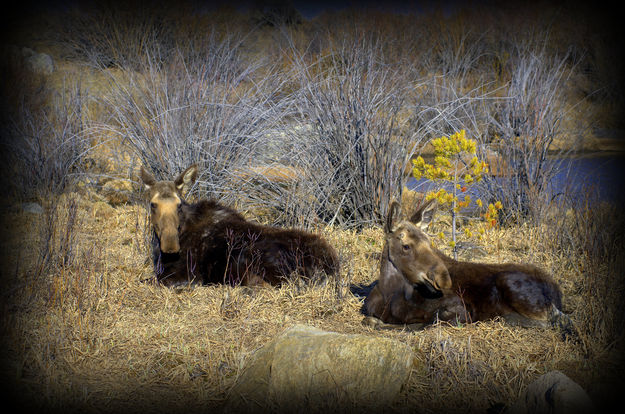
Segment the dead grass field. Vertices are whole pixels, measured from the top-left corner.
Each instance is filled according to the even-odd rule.
[[[510,327],[497,320],[461,326],[437,324],[418,332],[373,330],[362,325],[361,300],[352,294],[349,287],[371,284],[378,276],[378,262],[384,236],[381,227],[357,231],[325,227],[316,229],[339,251],[342,269],[338,278],[322,286],[303,286],[294,282],[278,288],[256,288],[213,286],[178,289],[163,288],[150,282],[153,272],[147,240],[148,226],[144,203],[111,206],[94,190],[83,185],[66,192],[58,202],[58,212],[28,213],[18,205],[0,205],[0,259],[3,287],[0,293],[2,353],[0,375],[5,380],[0,395],[26,412],[56,411],[90,413],[212,412],[221,406],[252,353],[294,324],[307,324],[329,331],[390,337],[409,345],[416,355],[415,367],[389,412],[484,412],[494,404],[513,402],[534,379],[551,370],[560,370],[581,385],[599,409],[613,406],[625,390],[623,377],[625,260],[622,231],[625,226],[625,214],[617,206],[605,206],[589,211],[558,212],[541,227],[521,223],[492,230],[474,249],[461,251],[460,259],[490,262],[522,262],[538,264],[553,274],[563,291],[564,311],[569,314],[580,332],[579,341],[563,340],[557,331]],[[111,69],[90,71],[55,58],[56,70],[47,82],[59,90],[67,78],[80,78],[93,96],[105,97]],[[587,101],[575,107],[571,130],[585,123],[590,111],[602,112]],[[593,137],[584,134],[583,149],[622,149],[622,145]],[[106,106],[96,101],[89,106],[86,116],[93,120],[109,116]],[[449,231],[449,224],[444,217],[436,217],[430,234]],[[112,139],[111,131],[98,129],[94,144]],[[108,176],[128,178],[122,169],[115,171],[106,166]],[[47,257],[44,250],[46,229],[53,235]],[[39,43],[35,49],[55,54]],[[244,211],[246,217],[255,218],[254,211]]]
[[[584,387],[599,405],[607,401],[605,396],[624,368],[620,354],[622,339],[617,317],[611,318],[615,301],[602,281],[622,280],[622,275],[611,274],[619,263],[587,270],[587,258],[564,251],[546,231],[526,225],[499,229],[487,234],[477,258],[465,251],[464,258],[493,262],[512,261],[537,263],[549,270],[564,290],[564,307],[580,329],[580,342],[563,341],[557,331],[508,327],[499,321],[482,322],[465,326],[435,325],[420,332],[376,331],[361,326],[360,300],[350,292],[350,286],[375,281],[383,234],[377,227],[359,232],[328,228],[317,229],[338,249],[343,263],[339,279],[322,286],[302,286],[294,282],[280,288],[255,288],[212,286],[172,290],[146,282],[153,272],[146,243],[146,215],[144,205],[127,204],[114,208],[99,200],[96,193],[84,190],[63,195],[55,222],[57,240],[62,240],[72,226],[75,247],[63,250],[61,241],[57,242],[50,273],[37,274],[38,245],[45,214],[30,214],[14,208],[4,215],[3,232],[10,235],[3,243],[5,288],[2,295],[2,332],[7,346],[2,376],[15,388],[15,396],[26,408],[96,412],[136,412],[206,411],[220,406],[250,355],[278,334],[294,324],[306,324],[330,331],[392,337],[413,347],[418,362],[391,411],[449,412],[484,411],[493,404],[514,401],[532,380],[551,370],[560,370]],[[443,221],[434,222],[433,234],[443,229]]]

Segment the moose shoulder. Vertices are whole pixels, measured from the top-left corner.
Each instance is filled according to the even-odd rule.
[[[183,196],[183,189],[192,185],[197,177],[197,168],[194,164],[172,181],[158,181],[142,167],[139,175],[147,188],[150,205],[150,216],[153,233],[153,257],[157,281],[168,286],[193,283],[224,283],[250,285],[268,283],[277,286],[294,272],[311,280],[317,276],[334,275],[338,272],[338,257],[334,249],[323,239],[317,235],[296,229],[282,229],[249,222],[235,210],[211,200],[201,200],[195,203],[187,203]]]
[[[561,311],[561,292],[555,281],[546,273],[536,266],[517,264],[491,264],[456,261],[435,248],[423,230],[432,218],[434,207],[433,200],[421,206],[409,220],[394,222],[395,212],[400,210],[396,201],[391,205],[385,226],[386,240],[382,256],[378,283],[367,298],[364,307],[365,313],[386,323],[430,323],[437,318],[441,320],[478,321],[500,316],[512,324],[524,326],[539,326],[558,325],[564,329],[570,329],[570,320]]]

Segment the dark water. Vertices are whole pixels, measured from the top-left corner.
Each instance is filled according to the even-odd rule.
[[[553,183],[554,189],[563,191],[569,188],[569,192],[586,195],[589,191],[591,196],[603,201],[618,201],[625,198],[624,188],[625,168],[625,154],[611,155],[594,155],[571,158],[562,160],[562,169],[559,174],[555,177]]]
[[[559,172],[552,180],[551,192],[555,195],[565,195],[572,199],[616,202],[625,200],[625,154],[616,153],[606,154],[597,153],[581,156],[550,160],[559,164]],[[421,192],[437,189],[439,185],[424,179],[418,181],[412,178],[407,181],[407,188]],[[470,186],[466,194],[470,195],[472,199],[482,196],[479,191],[478,186]],[[446,190],[451,192],[451,185],[445,185]],[[506,178],[499,178],[504,186]],[[463,199],[464,194],[460,194],[458,198]]]

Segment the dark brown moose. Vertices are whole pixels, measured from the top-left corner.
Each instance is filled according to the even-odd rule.
[[[466,322],[485,320],[499,316],[512,325],[546,327],[550,325],[558,326],[566,332],[572,329],[571,320],[562,312],[561,292],[554,280],[537,266],[519,264],[488,264],[456,261],[435,248],[423,230],[431,220],[435,206],[431,201],[422,205],[409,220],[394,223],[395,211],[401,211],[397,202],[391,204],[385,226],[386,240],[381,260],[380,275],[377,283],[365,300],[364,311],[368,316],[364,322],[369,325],[380,327],[386,324],[429,324],[436,320]]]
[[[165,285],[172,286],[199,283],[224,283],[248,285],[266,284],[279,285],[294,272],[309,280],[338,274],[338,256],[334,249],[323,239],[317,235],[295,229],[280,229],[250,222],[233,209],[222,205],[213,200],[203,200],[188,204],[183,197],[183,189],[191,186],[197,178],[197,166],[193,165],[180,174],[174,181],[158,181],[142,167],[140,176],[148,191],[153,232],[153,257],[157,281]]]

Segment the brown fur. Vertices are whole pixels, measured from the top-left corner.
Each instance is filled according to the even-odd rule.
[[[407,221],[394,225],[393,220],[394,211],[399,209],[397,203],[392,204],[385,228],[386,242],[382,257],[380,277],[377,285],[365,301],[364,312],[386,323],[429,323],[438,318],[442,320],[477,321],[501,316],[510,323],[525,326],[545,326],[550,322],[566,329],[570,329],[570,321],[561,311],[561,292],[554,280],[542,270],[532,265],[514,264],[488,264],[456,261],[432,246],[428,237],[419,226],[427,225],[432,215],[433,209],[431,202],[424,205]],[[427,300],[425,296],[436,297]]]
[[[193,283],[224,283],[250,285],[263,284],[279,285],[294,272],[308,279],[326,275],[338,274],[338,257],[334,249],[323,239],[317,235],[295,229],[279,229],[250,222],[233,209],[222,205],[213,200],[202,200],[192,204],[186,203],[182,197],[182,186],[192,184],[196,176],[196,169],[193,165],[172,182],[168,181],[157,182],[143,169],[141,173],[142,179],[150,191],[150,195],[154,233],[153,251],[155,268],[158,281],[166,285],[173,285]],[[175,240],[168,240],[167,251],[164,247],[165,235],[175,233]]]

